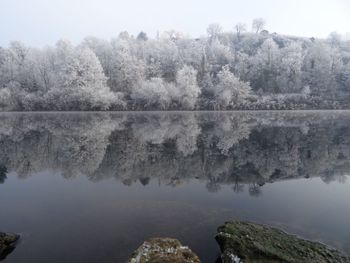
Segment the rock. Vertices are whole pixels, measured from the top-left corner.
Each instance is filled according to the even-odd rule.
[[[19,236],[20,235],[12,234],[8,234],[0,232],[0,260],[2,260],[6,258],[6,256],[14,250],[17,240],[18,242]]]
[[[233,221],[226,223],[218,228],[218,232],[215,238],[219,244],[222,254],[222,259],[223,263],[254,262],[265,263],[269,262],[278,263],[341,263],[350,262],[349,258],[338,251],[330,248],[323,244],[309,241],[301,239],[293,235],[290,235],[280,230],[262,225],[246,222]]]
[[[182,246],[180,242],[176,239],[168,238],[151,238],[143,243],[132,255],[129,261],[129,263],[184,263],[200,263],[198,256],[194,253],[186,246]]]

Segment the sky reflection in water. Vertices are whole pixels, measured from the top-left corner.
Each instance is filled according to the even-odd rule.
[[[213,237],[217,226],[230,219],[247,219],[276,226],[304,237],[321,241],[350,253],[350,235],[347,225],[350,219],[349,184],[346,179],[350,169],[350,112],[293,112],[157,113],[5,113],[0,115],[0,192],[1,230],[21,233],[23,238],[16,249],[4,262],[123,262],[146,239],[153,236],[171,236],[179,239],[198,253],[203,262],[214,262],[218,254],[218,248]]]

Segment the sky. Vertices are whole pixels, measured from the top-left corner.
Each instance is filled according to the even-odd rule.
[[[225,31],[231,31],[238,22],[246,23],[249,30],[254,18],[261,17],[266,20],[266,27],[269,31],[283,34],[309,37],[313,36],[323,38],[333,31],[343,34],[350,32],[350,0],[0,0],[0,46],[8,46],[10,41],[17,40],[31,46],[38,47],[52,45],[62,38],[70,40],[74,43],[78,43],[87,36],[94,36],[109,39],[115,37],[122,31],[127,31],[136,36],[140,31],[144,31],[153,38],[157,32],[173,29],[194,37],[205,35],[207,26],[212,23],[219,23]]]

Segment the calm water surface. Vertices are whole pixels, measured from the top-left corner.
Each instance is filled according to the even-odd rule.
[[[157,236],[168,236],[178,238],[183,244],[188,245],[199,255],[204,263],[214,263],[220,252],[214,238],[216,228],[227,220],[238,219],[250,220],[278,227],[306,238],[321,241],[350,254],[350,185],[347,179],[350,172],[350,111],[299,112],[151,113],[0,113],[0,231],[21,233],[22,237],[20,244],[3,262],[10,263],[71,262],[98,263],[125,262],[130,254],[147,238]]]

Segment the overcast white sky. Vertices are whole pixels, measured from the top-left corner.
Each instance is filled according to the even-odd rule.
[[[293,35],[325,37],[333,30],[343,34],[350,31],[350,0],[22,0],[0,0],[0,45],[7,46],[10,41],[19,40],[31,46],[43,46],[47,44],[54,44],[59,38],[67,38],[76,43],[85,37],[91,35],[108,39],[117,36],[120,31],[126,30],[135,35],[142,30],[153,36],[159,31],[175,29],[195,37],[205,34],[207,25],[214,22],[222,25],[225,30],[231,30],[237,22],[243,22],[248,24],[250,29],[251,19],[262,16],[267,22],[268,31]]]

